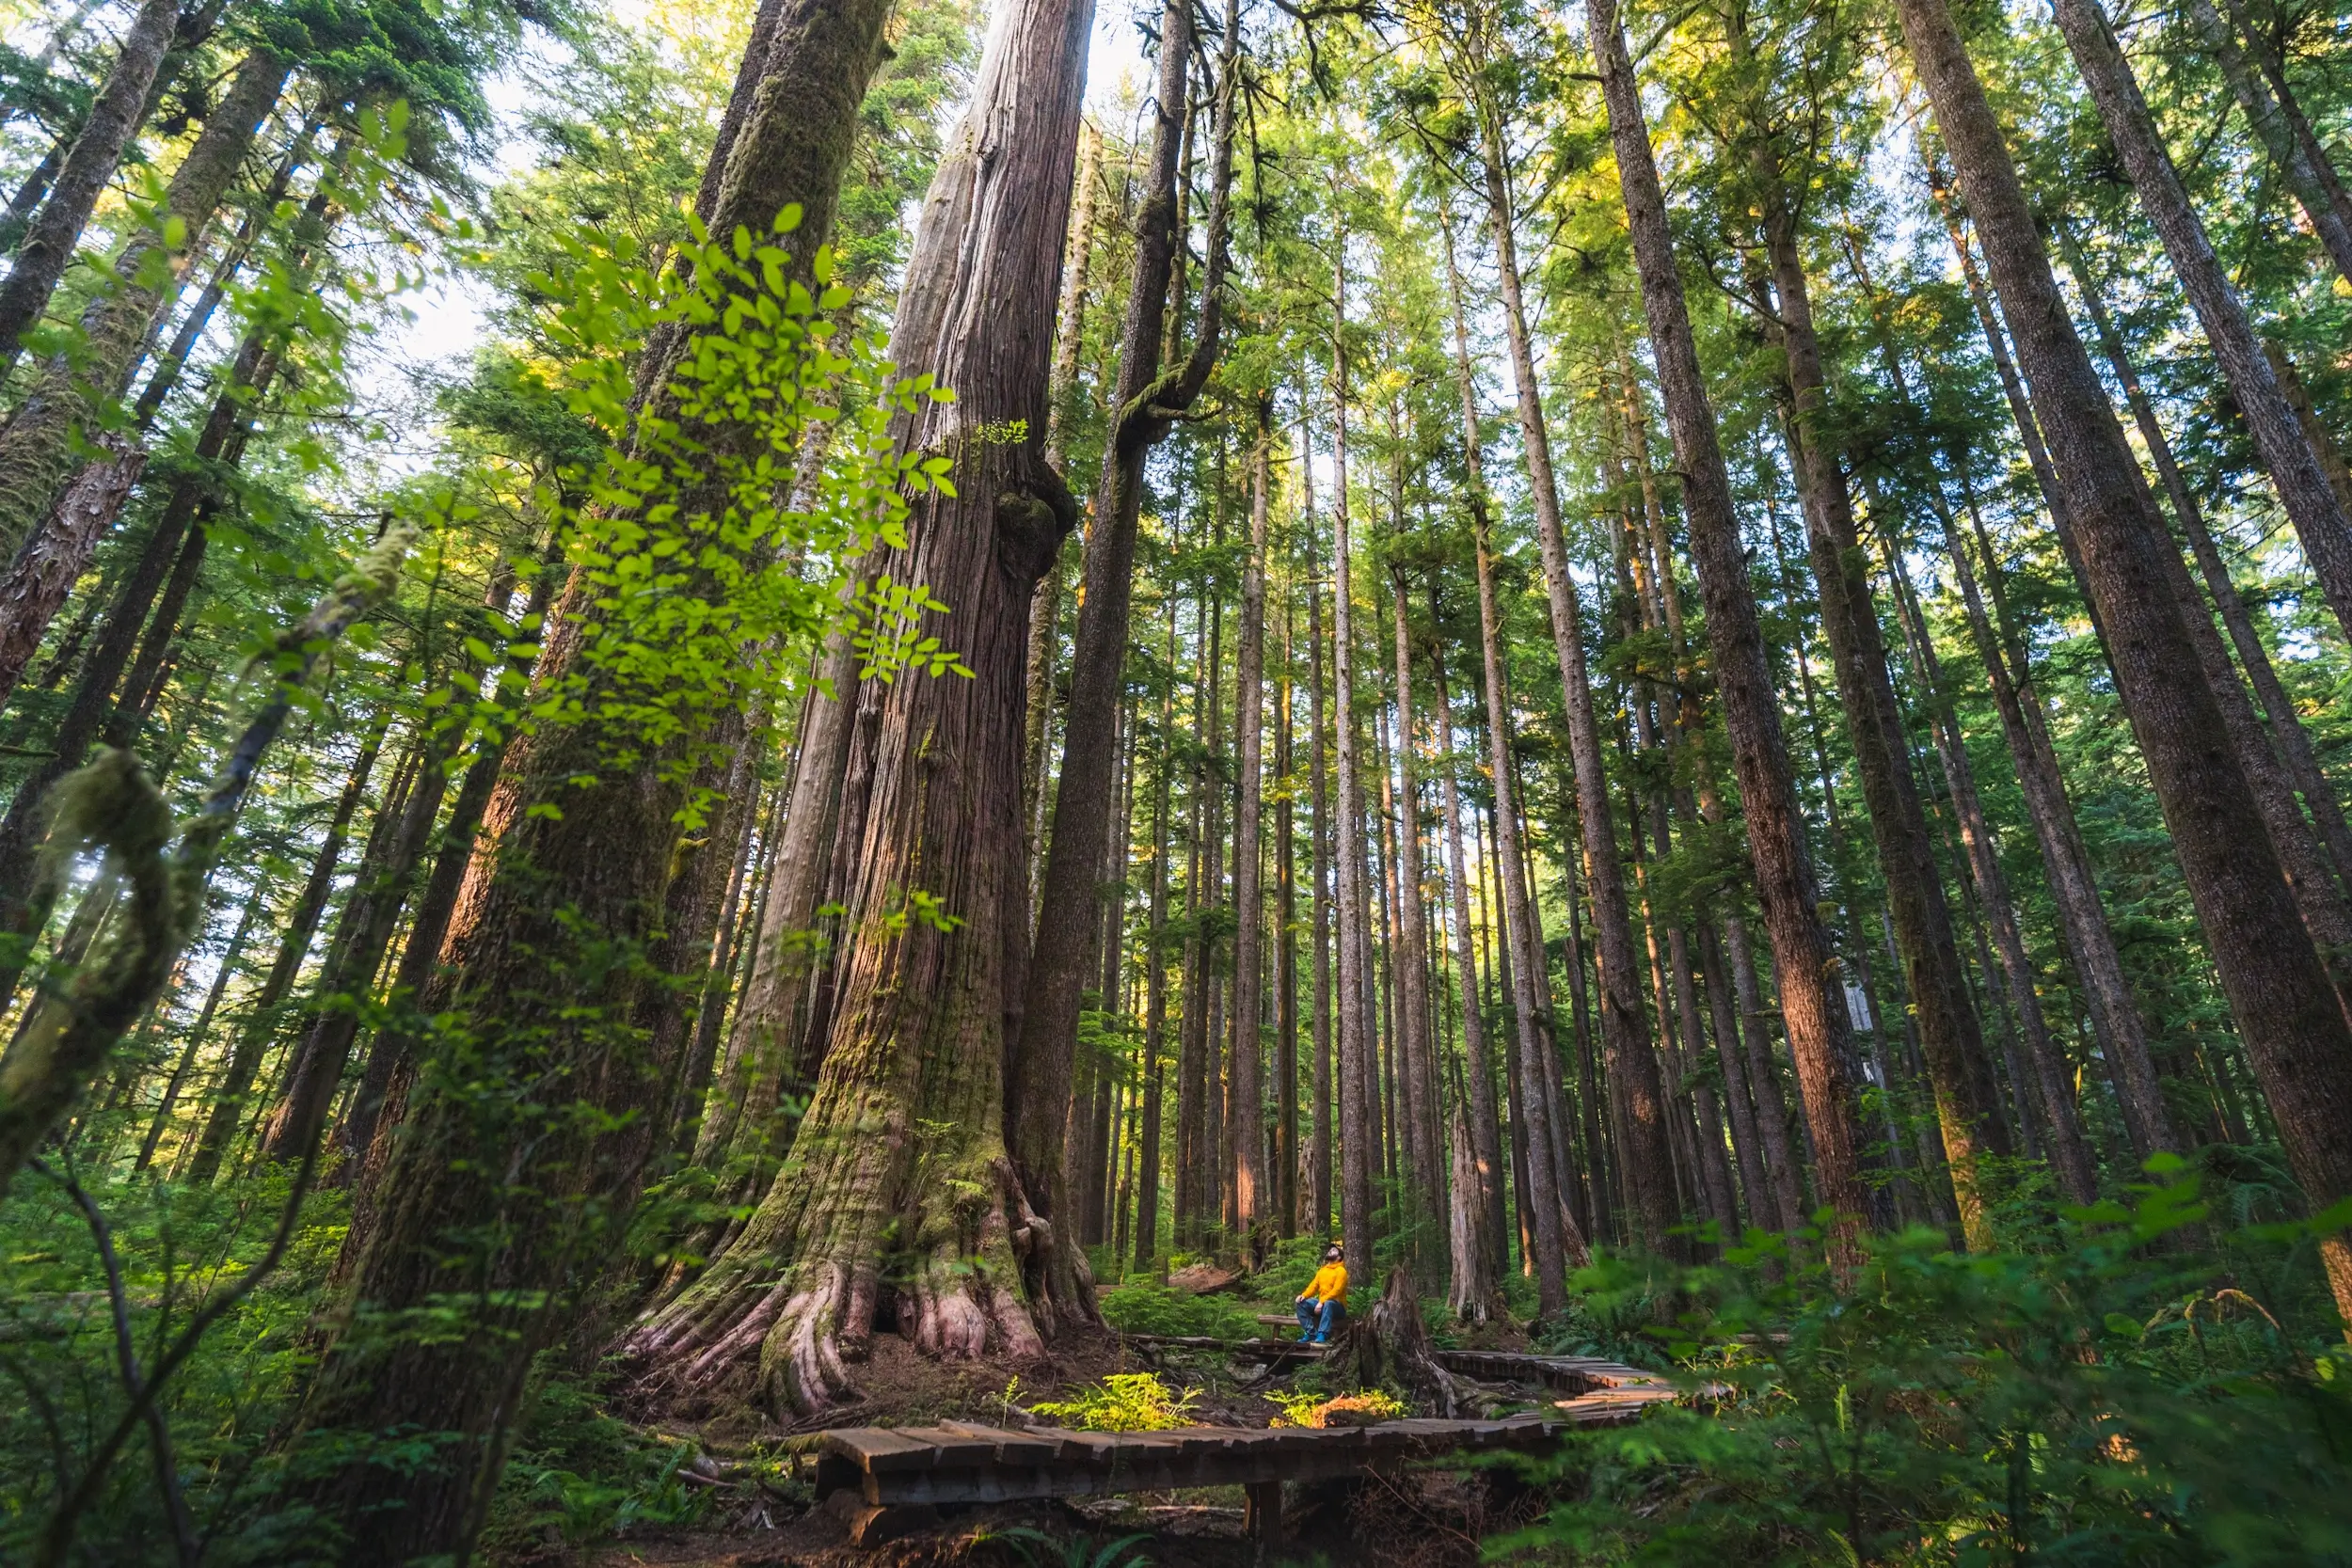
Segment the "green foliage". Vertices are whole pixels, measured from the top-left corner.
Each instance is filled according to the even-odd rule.
[[[577,1544],[619,1534],[634,1525],[691,1526],[704,1515],[712,1493],[680,1481],[680,1474],[698,1453],[693,1444],[652,1435],[608,1414],[597,1387],[557,1372],[542,1385],[494,1500],[483,1544],[491,1549],[544,1546],[551,1530],[564,1542]]]
[[[1029,1568],[1150,1568],[1151,1559],[1134,1548],[1152,1537],[1142,1531],[1123,1536],[1098,1546],[1089,1535],[1060,1542],[1031,1527],[1016,1527],[1005,1530],[982,1534],[974,1542],[993,1541],[1010,1544]]]
[[[1121,1332],[1214,1338],[1230,1339],[1248,1338],[1256,1333],[1256,1325],[1235,1302],[1229,1297],[1198,1295],[1146,1280],[1102,1291],[1098,1301],[1105,1322]]]
[[[1337,1411],[1376,1421],[1394,1419],[1409,1415],[1409,1405],[1389,1390],[1376,1388],[1355,1393],[1333,1396],[1320,1390],[1273,1391],[1265,1395],[1282,1413],[1272,1424],[1279,1427],[1321,1428],[1333,1424],[1328,1418]]]
[[[1792,1267],[1784,1244],[1756,1235],[1720,1268],[1686,1271],[1672,1282],[1684,1310],[1655,1336],[1682,1368],[1694,1402],[1620,1431],[1581,1433],[1542,1472],[1563,1491],[1548,1515],[1502,1548],[1538,1546],[1589,1562],[1917,1563],[2319,1563],[2352,1561],[2352,1381],[2341,1354],[2284,1332],[2269,1307],[2169,1249],[2201,1213],[2187,1183],[2148,1191],[2137,1208],[2082,1211],[2063,1250],[1963,1255],[1926,1230],[1874,1239],[1847,1288],[1834,1290],[1820,1262]],[[1626,1304],[1655,1288],[1622,1260],[1604,1259],[1577,1279],[1587,1299]],[[2296,1250],[2342,1215],[2245,1238],[2247,1244]]]
[[[1078,1431],[1139,1432],[1168,1430],[1187,1424],[1190,1410],[1200,1394],[1200,1389],[1185,1389],[1180,1396],[1171,1392],[1157,1375],[1151,1373],[1122,1373],[1106,1375],[1100,1384],[1068,1401],[1038,1402],[1031,1412]]]

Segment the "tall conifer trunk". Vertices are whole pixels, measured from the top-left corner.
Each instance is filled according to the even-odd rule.
[[[2090,593],[2101,607],[2120,686],[2242,1038],[2266,1091],[2294,1170],[2314,1205],[2327,1206],[2352,1192],[2352,1037],[2320,957],[2303,927],[2212,689],[2181,673],[2202,665],[2171,580],[2185,576],[2088,356],[2072,325],[1999,126],[1943,0],[1898,0],[1905,39],[1980,234],[2071,512]],[[2340,1311],[2352,1323],[2352,1240],[2338,1232],[2320,1245]]]
[[[1836,1251],[1845,1254],[1849,1230],[1867,1213],[1849,1071],[1851,1031],[1836,964],[1819,911],[1819,889],[1781,728],[1776,682],[1768,660],[1711,407],[1708,401],[1634,74],[1613,0],[1588,0],[1588,15],[1658,372],[1683,480],[1684,516],[1706,609],[1708,641],[1765,918],[1775,958],[1781,1006],[1813,1138],[1819,1199],[1838,1214]]]

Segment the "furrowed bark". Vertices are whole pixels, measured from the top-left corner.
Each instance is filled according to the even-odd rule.
[[[2102,609],[2116,673],[2240,1035],[2265,1089],[2295,1171],[2314,1204],[2325,1206],[2352,1192],[2352,1037],[2327,972],[2301,922],[2212,689],[2180,674],[2202,664],[2171,579],[2186,578],[2057,287],[2001,131],[1943,0],[1898,0],[1906,40],[1982,239],[2071,511],[2090,591]],[[2352,1322],[2352,1242],[2340,1232],[2320,1244],[2340,1311]]]
[[[1633,71],[1613,0],[1589,0],[1588,11],[1650,333],[1679,467],[1690,550],[1697,566],[1708,637],[1767,928],[1774,954],[1782,1010],[1811,1129],[1820,1200],[1835,1212],[1832,1249],[1841,1268],[1851,1266],[1852,1229],[1870,1211],[1860,1175],[1860,1148],[1848,1069],[1852,1045],[1838,968],[1819,913],[1819,889],[1781,728],[1775,680],[1767,656],[1712,411],[1708,404]]]

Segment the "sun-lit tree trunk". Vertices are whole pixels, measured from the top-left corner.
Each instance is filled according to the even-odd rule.
[[[1262,1014],[1264,911],[1262,882],[1263,754],[1265,567],[1271,504],[1271,393],[1257,399],[1256,432],[1250,461],[1250,538],[1244,563],[1235,707],[1238,795],[1234,848],[1236,925],[1232,998],[1233,1041],[1231,1073],[1232,1114],[1229,1130],[1236,1159],[1233,1206],[1236,1240],[1246,1247],[1266,1214],[1269,1196],[1264,1146]]]
[[[85,227],[151,107],[152,91],[180,18],[179,0],[141,0],[121,38],[115,61],[58,171],[46,201],[31,222],[7,281],[0,285],[0,378],[14,369],[27,333],[39,322],[72,258]],[[12,552],[22,537],[22,529],[0,534],[0,551]]]
[[[1995,1241],[1979,1162],[2010,1155],[2007,1132],[1996,1110],[1998,1098],[1915,780],[1842,463],[1822,425],[1831,411],[1793,212],[1775,174],[1764,229],[1791,403],[1787,428],[1805,517],[1815,580],[1894,927],[1966,1240],[1972,1250],[1991,1250]]]
[[[1313,988],[1311,1125],[1308,1151],[1313,1234],[1329,1235],[1332,1212],[1333,1019],[1331,832],[1327,756],[1326,669],[1322,611],[1323,591],[1315,579],[1320,552],[1315,521],[1311,424],[1302,419],[1300,472],[1305,531],[1309,541],[1310,710],[1310,772],[1312,895],[1311,964]]]
[[[1850,1244],[1842,1237],[1870,1211],[1864,1188],[1848,1063],[1851,1058],[1851,1030],[1837,968],[1819,910],[1819,889],[1781,728],[1776,683],[1766,652],[1711,407],[1708,404],[1633,71],[1613,0],[1588,0],[1588,11],[1645,307],[1682,483],[1688,546],[1697,567],[1714,673],[1730,744],[1765,922],[1773,950],[1781,1006],[1811,1130],[1819,1199],[1837,1213],[1839,1254]]]
[[[1641,1241],[1653,1250],[1669,1251],[1678,1245],[1668,1233],[1678,1218],[1667,1139],[1667,1114],[1642,1000],[1630,920],[1573,581],[1569,576],[1549,442],[1521,290],[1512,200],[1500,118],[1490,105],[1480,110],[1484,182],[1502,288],[1503,312],[1555,652],[1565,703],[1598,958],[1600,1029],[1604,1064],[1626,1141],[1619,1152],[1642,1227]],[[1531,1125],[1530,1137],[1544,1142],[1549,1129]]]
[[[2338,273],[2352,282],[2352,207],[2324,157],[2314,158],[2266,82],[2262,79],[2230,23],[2210,0],[2187,0],[2185,11],[2201,42],[2213,56],[2238,104],[2271,161],[2286,177],[2299,205]]]
[[[2296,1174],[2315,1206],[2352,1194],[2352,1036],[2327,972],[2301,921],[2212,689],[2181,673],[2202,666],[2171,579],[2186,578],[2059,293],[2000,128],[1943,0],[1898,0],[1905,38],[1983,243],[2068,504],[2090,594],[2102,610],[2119,683],[2240,1035],[2265,1088]],[[2338,1232],[2320,1243],[2340,1312],[2352,1322],[2352,1240]]]
[[[1085,569],[1061,761],[1038,903],[1037,942],[1004,1083],[1014,1160],[1033,1201],[1057,1222],[1065,1212],[1059,1168],[1083,991],[1096,966],[1101,918],[1100,868],[1117,784],[1118,729],[1145,458],[1197,399],[1216,361],[1223,310],[1226,216],[1238,91],[1239,19],[1236,0],[1227,0],[1225,37],[1219,58],[1208,260],[1199,337],[1187,360],[1165,365],[1166,327],[1183,309],[1172,302],[1178,219],[1177,176],[1187,115],[1194,28],[1189,0],[1173,0],[1164,8],[1149,179],[1136,217],[1136,251],[1122,326],[1112,420]]]
[[[1391,960],[1397,999],[1396,1068],[1400,1082],[1406,1159],[1407,1221],[1440,1221],[1446,1171],[1436,1113],[1428,1005],[1429,958],[1426,948],[1418,792],[1420,784],[1411,684],[1411,637],[1407,610],[1407,584],[1402,565],[1391,564],[1396,668],[1395,855],[1397,897],[1396,941]]]
[[[8,693],[72,582],[85,567],[121,503],[81,517],[57,503],[77,472],[110,467],[126,471],[121,489],[137,475],[144,450],[127,435],[106,438],[102,456],[87,452],[102,400],[123,393],[159,311],[167,308],[196,257],[200,234],[220,204],[291,73],[288,60],[265,49],[249,54],[231,78],[222,100],[172,177],[153,228],[136,233],[113,266],[111,284],[83,311],[77,353],[43,363],[0,434],[0,540],[12,545],[15,558],[0,586],[0,699]]]

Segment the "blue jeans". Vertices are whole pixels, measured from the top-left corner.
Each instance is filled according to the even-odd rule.
[[[1322,1301],[1302,1297],[1295,1302],[1296,1315],[1302,1330],[1302,1337],[1316,1342],[1325,1342],[1344,1323],[1345,1310],[1343,1304],[1338,1300]]]

